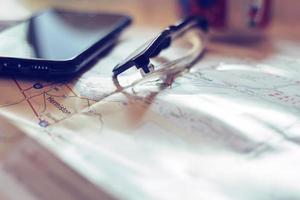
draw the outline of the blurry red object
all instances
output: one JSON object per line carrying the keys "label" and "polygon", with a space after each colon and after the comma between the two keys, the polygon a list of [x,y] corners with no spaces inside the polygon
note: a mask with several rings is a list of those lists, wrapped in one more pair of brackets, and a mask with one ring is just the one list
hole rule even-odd
{"label": "blurry red object", "polygon": [[256,29],[261,29],[265,27],[269,24],[270,20],[271,10],[271,0],[180,0],[181,4],[184,11],[185,15],[198,15],[205,16],[208,20],[211,27],[218,29],[226,29],[234,27],[246,27]]}

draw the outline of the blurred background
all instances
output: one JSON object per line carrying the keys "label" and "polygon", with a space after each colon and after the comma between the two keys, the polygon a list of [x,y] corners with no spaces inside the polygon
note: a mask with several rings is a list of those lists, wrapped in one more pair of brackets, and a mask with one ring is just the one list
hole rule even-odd
{"label": "blurred background", "polygon": [[[133,17],[134,23],[129,30],[134,32],[137,27],[142,29],[146,27],[149,30],[156,30],[156,32],[178,20],[182,15],[182,6],[179,2],[189,1],[190,2],[198,0],[0,0],[0,26],[6,23],[5,20],[17,20],[26,18],[38,11],[51,7],[55,7],[86,11],[94,11],[117,12],[127,14]],[[205,2],[230,2],[231,10],[226,12],[230,14],[230,21],[239,21],[241,13],[248,13],[245,10],[241,11],[241,4],[251,1],[254,2],[269,1],[272,3],[270,8],[271,18],[271,22],[264,31],[264,35],[274,36],[291,40],[300,41],[300,0],[220,0],[202,0]],[[246,35],[242,31],[240,35]],[[224,32],[218,32],[222,35]]]}
{"label": "blurred background", "polygon": [[[126,13],[134,17],[135,25],[160,26],[165,26],[173,22],[179,17],[181,16],[178,2],[180,0],[0,0],[0,20],[13,20],[23,18],[28,16],[33,12],[50,7],[61,7],[79,10],[89,10],[112,11]],[[300,25],[299,19],[300,19],[300,0],[273,0],[273,17],[272,19],[273,25],[293,27],[299,27]],[[237,1],[242,1],[240,0],[234,0]]]}
{"label": "blurred background", "polygon": [[135,24],[143,25],[156,26],[167,24],[174,21],[175,18],[177,18],[178,10],[176,3],[172,0],[165,0],[161,1],[157,0],[0,0],[1,4],[0,9],[0,20],[13,20],[26,17],[30,15],[30,13],[49,7],[60,7],[73,9],[78,10],[107,11],[111,11],[125,13],[133,16]]}

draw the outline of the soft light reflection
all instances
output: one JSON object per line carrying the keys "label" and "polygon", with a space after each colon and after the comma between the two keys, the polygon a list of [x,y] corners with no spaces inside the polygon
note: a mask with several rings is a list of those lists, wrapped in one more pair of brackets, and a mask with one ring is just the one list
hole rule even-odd
{"label": "soft light reflection", "polygon": [[[219,119],[225,123],[239,130],[250,138],[254,139],[258,141],[263,141],[272,136],[276,137],[273,132],[273,131],[264,126],[264,124],[258,122],[250,119],[241,115],[241,108],[235,104],[229,101],[227,101],[220,97],[211,95],[175,95],[174,97],[170,96],[177,104],[185,107],[189,107],[200,112],[204,112],[211,115],[217,119]],[[242,111],[245,112],[248,110],[251,111],[251,107],[246,107],[247,109]]]}
{"label": "soft light reflection", "polygon": [[[296,192],[298,188],[297,183],[300,177],[294,174],[299,165],[299,161],[294,159],[299,154],[299,150],[292,152],[284,152],[252,160],[248,160],[238,155],[227,152],[212,153],[206,152],[202,152],[194,148],[184,147],[176,144],[170,145],[161,142],[160,138],[152,137],[153,143],[146,140],[137,140],[136,137],[132,137],[114,132],[108,132],[96,141],[96,145],[82,138],[73,139],[72,143],[77,147],[64,151],[60,150],[66,160],[70,161],[74,167],[85,173],[93,180],[118,196],[125,196],[129,199],[134,198],[138,198],[151,199],[164,197],[164,199],[214,197],[217,199],[229,199],[232,197],[247,199],[260,198],[269,200],[274,193],[270,188],[280,189],[274,194],[279,197],[289,196],[294,197],[300,197]],[[153,133],[153,129],[165,134],[163,130],[156,126],[148,125],[147,131]],[[144,128],[139,131],[137,130],[135,134],[145,134]],[[176,193],[169,192],[171,187]],[[169,134],[170,139],[173,136]],[[279,176],[272,176],[275,174]],[[84,150],[84,152],[78,150]]]}

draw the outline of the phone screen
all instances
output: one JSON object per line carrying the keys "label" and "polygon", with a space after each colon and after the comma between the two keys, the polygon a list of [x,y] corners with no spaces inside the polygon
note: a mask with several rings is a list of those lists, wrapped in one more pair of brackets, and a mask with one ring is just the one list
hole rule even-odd
{"label": "phone screen", "polygon": [[59,60],[69,60],[74,58],[79,55],[97,42],[120,26],[123,26],[129,23],[129,18],[121,15],[109,14],[83,13],[53,9],[44,12],[40,14],[3,31],[0,34],[0,57],[7,57],[31,59]]}

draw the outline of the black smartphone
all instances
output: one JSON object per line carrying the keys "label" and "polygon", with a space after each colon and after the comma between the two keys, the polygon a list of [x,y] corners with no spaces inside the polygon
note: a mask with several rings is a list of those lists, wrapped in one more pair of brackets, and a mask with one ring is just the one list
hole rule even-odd
{"label": "black smartphone", "polygon": [[49,76],[64,75],[68,75],[76,73],[84,67],[91,61],[99,56],[103,52],[114,44],[122,30],[131,23],[131,18],[125,15],[102,13],[87,13],[57,9],[50,9],[33,16],[27,20],[21,22],[0,32],[0,74],[16,74]]}

